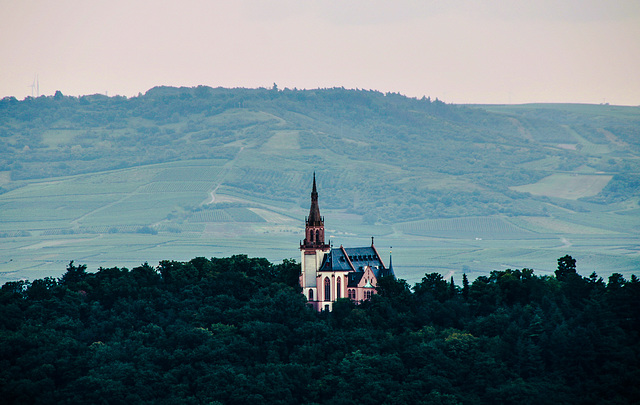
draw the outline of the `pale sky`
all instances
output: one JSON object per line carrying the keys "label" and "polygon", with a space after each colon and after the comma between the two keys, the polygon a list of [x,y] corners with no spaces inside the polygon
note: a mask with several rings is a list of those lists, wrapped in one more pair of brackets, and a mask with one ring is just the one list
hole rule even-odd
{"label": "pale sky", "polygon": [[21,99],[30,95],[37,74],[42,95],[51,95],[58,89],[65,95],[101,94],[134,96],[155,86],[270,87],[307,89],[330,87],[358,88],[400,93],[414,97],[430,96],[451,103],[514,103],[547,102],[607,103],[622,105],[640,105],[640,0],[284,0],[174,1],[152,0],[0,0],[0,97],[11,96]]}

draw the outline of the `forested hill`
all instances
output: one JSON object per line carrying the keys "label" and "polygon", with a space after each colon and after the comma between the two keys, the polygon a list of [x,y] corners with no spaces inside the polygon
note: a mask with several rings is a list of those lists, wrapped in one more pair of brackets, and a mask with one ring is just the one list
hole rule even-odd
{"label": "forested hill", "polygon": [[85,404],[89,403],[218,404],[514,404],[634,404],[640,396],[640,317],[640,283],[634,275],[628,281],[615,272],[605,282],[594,273],[588,277],[579,276],[573,257],[561,257],[554,276],[538,276],[530,269],[497,271],[458,286],[436,273],[428,273],[411,289],[405,281],[383,277],[372,300],[356,305],[347,299],[338,300],[332,313],[317,313],[308,307],[296,284],[300,265],[290,260],[278,265],[241,255],[225,258],[196,258],[187,262],[163,261],[156,269],[146,264],[135,268],[102,268],[93,274],[71,261],[62,277],[5,283],[0,290],[0,395],[4,404]]}

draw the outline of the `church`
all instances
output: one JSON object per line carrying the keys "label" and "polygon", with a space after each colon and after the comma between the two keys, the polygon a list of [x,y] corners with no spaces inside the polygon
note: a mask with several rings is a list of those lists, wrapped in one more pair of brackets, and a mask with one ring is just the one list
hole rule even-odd
{"label": "church", "polygon": [[388,269],[384,264],[372,240],[371,246],[351,248],[340,247],[336,248],[325,242],[324,218],[320,214],[316,181],[314,172],[309,216],[305,219],[305,239],[300,243],[301,259],[301,267],[300,286],[310,305],[318,311],[331,311],[333,303],[340,298],[348,298],[356,302],[367,300],[376,292],[377,280],[384,276],[394,276],[390,258]]}

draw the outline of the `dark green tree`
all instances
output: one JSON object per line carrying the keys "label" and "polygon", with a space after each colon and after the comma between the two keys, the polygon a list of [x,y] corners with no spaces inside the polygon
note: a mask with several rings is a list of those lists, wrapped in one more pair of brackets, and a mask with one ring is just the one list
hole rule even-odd
{"label": "dark green tree", "polygon": [[462,295],[464,300],[467,301],[469,297],[469,282],[466,273],[463,273],[463,277],[462,282],[463,285],[462,290]]}
{"label": "dark green tree", "polygon": [[61,279],[61,283],[68,285],[72,285],[80,282],[84,280],[87,274],[86,271],[87,266],[85,265],[74,266],[74,261],[72,260],[67,267],[66,272]]}
{"label": "dark green tree", "polygon": [[423,277],[421,282],[416,284],[414,288],[415,293],[419,295],[430,295],[437,300],[442,302],[446,300],[449,296],[449,291],[446,280],[444,280],[441,274],[433,272],[435,273],[428,273]]}
{"label": "dark green tree", "polygon": [[452,298],[456,296],[457,294],[457,288],[455,285],[454,281],[453,276],[451,276],[449,286],[449,297]]}
{"label": "dark green tree", "polygon": [[565,281],[570,274],[576,274],[576,260],[569,255],[565,255],[557,260],[558,264],[558,268],[555,272],[556,278],[560,281]]}
{"label": "dark green tree", "polygon": [[287,285],[297,288],[299,288],[299,277],[301,273],[301,268],[299,263],[297,263],[295,259],[284,259],[282,263],[274,266],[275,268],[275,279]]}

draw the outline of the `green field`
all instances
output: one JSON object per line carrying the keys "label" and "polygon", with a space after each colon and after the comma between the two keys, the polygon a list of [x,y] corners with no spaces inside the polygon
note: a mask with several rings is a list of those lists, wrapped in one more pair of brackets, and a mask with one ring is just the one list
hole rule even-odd
{"label": "green field", "polygon": [[[186,260],[198,256],[210,257],[246,253],[276,261],[299,257],[298,242],[302,238],[309,184],[300,191],[302,204],[295,205],[255,198],[238,190],[227,193],[223,187],[217,190],[214,203],[206,204],[209,194],[217,184],[210,181],[195,181],[202,172],[217,174],[221,162],[205,161],[173,163],[39,181],[29,181],[19,188],[0,196],[2,244],[0,248],[2,280],[60,275],[70,260],[86,264],[91,268],[118,266],[132,267],[147,261],[154,265],[165,259]],[[613,264],[616,270],[628,275],[637,270],[639,242],[631,231],[640,227],[638,216],[603,215],[602,223],[591,221],[588,215],[567,213],[565,218],[488,216],[424,220],[394,224],[363,225],[362,216],[324,207],[321,187],[320,200],[328,235],[334,245],[360,246],[369,244],[371,235],[386,261],[393,245],[394,264],[399,276],[416,283],[428,268],[459,279],[463,271],[474,277],[495,269],[531,267],[541,273],[550,273],[554,268],[556,259],[569,252],[576,258],[583,272],[606,274]],[[252,176],[252,181],[269,177],[269,173],[259,172]],[[113,189],[106,181],[115,181]]]}
{"label": "green field", "polygon": [[599,194],[602,190],[613,177],[610,175],[588,175],[573,173],[559,173],[548,176],[533,184],[512,187],[513,190],[521,192],[527,192],[532,194],[566,199],[575,200],[585,197],[590,197]]}

